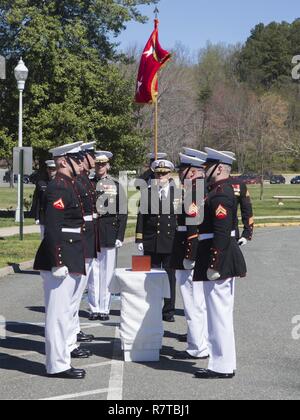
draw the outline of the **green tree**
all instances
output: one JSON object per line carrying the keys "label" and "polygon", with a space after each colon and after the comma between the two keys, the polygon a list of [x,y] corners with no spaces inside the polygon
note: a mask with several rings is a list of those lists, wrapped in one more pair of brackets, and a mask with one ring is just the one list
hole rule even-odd
{"label": "green tree", "polygon": [[0,53],[7,58],[7,79],[1,84],[0,99],[0,157],[11,158],[11,147],[17,144],[18,96],[13,70],[21,55],[30,71],[24,95],[24,144],[33,146],[36,159],[43,160],[48,156],[47,152],[51,147],[65,143],[80,140],[86,141],[97,140],[98,148],[112,150],[116,156],[115,169],[133,169],[142,161],[145,141],[142,133],[136,131],[136,122],[134,116],[131,85],[122,76],[117,64],[124,59],[117,53],[116,44],[112,39],[126,27],[126,23],[133,19],[142,23],[146,19],[138,12],[137,5],[157,3],[157,0],[2,0],[0,7]]}
{"label": "green tree", "polygon": [[251,31],[251,35],[247,41],[239,56],[239,71],[242,81],[246,81],[254,88],[268,89],[272,87],[276,84],[284,82],[291,79],[291,61],[293,56],[299,45],[299,41],[300,25],[299,21],[295,21],[292,25],[286,22],[279,23],[273,22],[269,25],[259,24]]}

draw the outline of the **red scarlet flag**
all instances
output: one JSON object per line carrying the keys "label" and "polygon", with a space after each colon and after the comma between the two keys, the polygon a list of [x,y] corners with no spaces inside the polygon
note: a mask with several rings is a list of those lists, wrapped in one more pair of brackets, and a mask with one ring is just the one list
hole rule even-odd
{"label": "red scarlet flag", "polygon": [[135,100],[137,103],[146,104],[153,103],[156,101],[158,94],[158,80],[157,73],[166,62],[170,59],[171,55],[170,53],[162,48],[159,42],[158,31],[159,20],[155,18],[155,28],[150,38],[147,43],[142,55],[141,61],[139,69],[137,83]]}

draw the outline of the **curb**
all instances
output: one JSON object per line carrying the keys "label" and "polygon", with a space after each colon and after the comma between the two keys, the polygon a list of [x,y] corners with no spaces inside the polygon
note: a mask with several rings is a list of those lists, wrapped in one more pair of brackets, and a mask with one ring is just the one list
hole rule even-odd
{"label": "curb", "polygon": [[[14,267],[9,266],[9,267],[0,268],[0,278],[6,277],[6,276],[14,274],[18,274],[15,271]],[[15,264],[21,271],[30,269],[33,267],[34,261],[35,260],[30,260],[32,261],[22,262],[24,263]],[[134,242],[136,238],[132,237],[124,240],[124,244],[129,244]]]}
{"label": "curb", "polygon": [[267,228],[290,227],[295,227],[299,226],[300,228],[300,221],[298,222],[285,222],[279,223],[281,222],[271,223],[264,223],[256,224],[254,225],[254,229],[257,228]]}
{"label": "curb", "polygon": [[[5,267],[0,269],[0,278],[2,278],[12,274],[17,274],[15,271],[14,267],[8,266],[10,267]],[[21,271],[31,269],[33,266],[34,260],[29,261],[18,264],[15,264],[15,267],[18,267]]]}

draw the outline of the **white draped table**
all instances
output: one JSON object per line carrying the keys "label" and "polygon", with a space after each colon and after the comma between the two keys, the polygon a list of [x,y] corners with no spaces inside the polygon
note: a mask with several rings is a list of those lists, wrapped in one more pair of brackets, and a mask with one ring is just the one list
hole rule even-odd
{"label": "white draped table", "polygon": [[170,298],[170,287],[167,273],[163,270],[153,270],[150,272],[134,272],[130,269],[117,269],[109,288],[111,293],[121,293],[121,318],[120,333],[125,362],[152,362],[159,361],[164,331],[162,317],[163,298]]}

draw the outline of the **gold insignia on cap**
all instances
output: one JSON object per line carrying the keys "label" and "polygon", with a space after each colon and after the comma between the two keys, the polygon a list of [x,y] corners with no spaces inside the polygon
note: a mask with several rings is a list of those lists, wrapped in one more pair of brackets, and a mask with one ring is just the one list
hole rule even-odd
{"label": "gold insignia on cap", "polygon": [[109,158],[107,156],[103,155],[96,158],[96,163],[107,163],[109,162]]}

